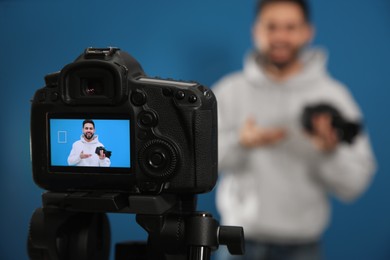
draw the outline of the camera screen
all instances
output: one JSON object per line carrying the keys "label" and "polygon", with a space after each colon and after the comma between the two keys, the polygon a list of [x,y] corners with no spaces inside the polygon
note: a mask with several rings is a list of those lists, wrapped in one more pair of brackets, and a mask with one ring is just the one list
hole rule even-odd
{"label": "camera screen", "polygon": [[128,172],[131,167],[131,159],[130,120],[126,119],[80,119],[58,118],[49,118],[50,150],[50,161],[51,167],[57,170],[65,172],[79,171],[81,167],[85,172],[106,173],[119,172]]}

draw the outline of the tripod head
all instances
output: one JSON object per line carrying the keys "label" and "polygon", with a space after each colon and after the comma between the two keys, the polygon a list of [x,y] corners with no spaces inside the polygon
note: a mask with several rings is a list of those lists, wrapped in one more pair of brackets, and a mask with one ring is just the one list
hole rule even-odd
{"label": "tripod head", "polygon": [[219,244],[226,244],[231,254],[244,254],[244,237],[242,228],[222,226],[208,212],[196,212],[196,195],[181,196],[177,195],[140,196],[118,193],[89,193],[85,192],[63,193],[46,192],[42,195],[43,203],[43,208],[38,208],[34,213],[31,220],[28,243],[28,248],[30,259],[42,259],[59,260],[66,259],[79,260],[94,259],[103,260],[108,259],[110,243],[110,228],[106,212],[131,213],[136,214],[137,223],[147,231],[149,236],[147,244],[121,243],[116,246],[116,260],[134,259],[185,259],[198,260],[209,259],[212,251],[217,250]]}

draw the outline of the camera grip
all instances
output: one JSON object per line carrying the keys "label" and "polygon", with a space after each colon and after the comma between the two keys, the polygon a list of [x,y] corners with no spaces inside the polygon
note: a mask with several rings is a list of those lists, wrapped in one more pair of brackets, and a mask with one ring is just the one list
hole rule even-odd
{"label": "camera grip", "polygon": [[218,171],[217,162],[217,133],[214,129],[218,129],[212,124],[216,123],[215,115],[212,110],[197,110],[194,114],[194,147],[195,155],[196,181],[196,186],[200,188],[204,189],[208,191],[212,189],[215,185],[217,180],[217,169]]}

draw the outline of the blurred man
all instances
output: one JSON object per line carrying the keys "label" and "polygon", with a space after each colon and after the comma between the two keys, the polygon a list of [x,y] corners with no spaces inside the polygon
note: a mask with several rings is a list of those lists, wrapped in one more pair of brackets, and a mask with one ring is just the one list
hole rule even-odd
{"label": "blurred man", "polygon": [[99,155],[95,153],[97,147],[103,147],[103,144],[99,142],[98,137],[95,133],[95,125],[93,121],[88,119],[83,121],[82,125],[82,129],[83,133],[78,141],[74,142],[69,156],[68,157],[68,164],[71,166],[78,166],[109,167],[111,163],[109,158],[106,157],[105,153],[101,149]]}
{"label": "blurred man", "polygon": [[320,244],[321,236],[328,224],[330,213],[328,194],[331,193],[345,201],[353,200],[366,189],[375,169],[375,163],[366,132],[361,131],[351,143],[341,142],[340,135],[334,127],[331,114],[324,112],[310,118],[313,130],[309,133],[303,130],[301,116],[306,106],[326,103],[337,109],[347,120],[362,121],[362,115],[346,87],[330,77],[326,70],[326,54],[320,50],[307,47],[313,36],[313,28],[310,23],[309,10],[305,0],[264,0],[259,2],[256,19],[252,31],[255,50],[246,57],[243,70],[225,77],[217,83],[214,89],[219,103],[219,144],[220,170],[223,174],[217,193],[217,204],[224,225],[240,225],[244,227],[247,253],[244,257],[231,257],[221,249],[221,259],[321,259]]}

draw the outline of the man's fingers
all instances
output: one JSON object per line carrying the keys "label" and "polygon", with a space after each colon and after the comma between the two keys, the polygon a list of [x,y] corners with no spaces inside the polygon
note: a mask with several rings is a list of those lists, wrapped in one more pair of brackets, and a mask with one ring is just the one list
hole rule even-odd
{"label": "man's fingers", "polygon": [[244,124],[244,128],[247,129],[252,129],[256,128],[256,122],[254,118],[253,117],[249,117],[245,122]]}
{"label": "man's fingers", "polygon": [[331,115],[325,113],[323,114],[319,114],[315,116],[312,119],[312,123],[315,136],[316,135],[320,136],[324,136],[329,134],[329,132],[333,130],[332,123],[332,119]]}
{"label": "man's fingers", "polygon": [[246,119],[240,131],[240,137],[239,135],[240,143],[245,147],[249,147],[247,148],[254,147],[256,144],[256,123],[253,117],[250,117]]}
{"label": "man's fingers", "polygon": [[251,116],[246,119],[242,128],[240,132],[240,143],[244,146],[250,148],[256,147],[260,147],[264,145],[273,144],[278,142],[284,138],[286,134],[285,130],[280,128],[268,129],[263,128],[257,124],[253,116]]}
{"label": "man's fingers", "polygon": [[332,129],[331,131],[327,132],[325,140],[327,147],[331,148],[330,149],[336,146],[338,143],[339,142],[338,137],[336,130]]}
{"label": "man's fingers", "polygon": [[313,133],[310,133],[310,136],[315,146],[319,149],[326,152],[334,150],[338,144],[339,140],[337,132],[332,125],[332,118],[330,114],[324,114],[326,113],[317,115],[312,118],[313,129]]}
{"label": "man's fingers", "polygon": [[86,154],[82,151],[81,150],[80,157],[81,159],[85,159],[90,157],[93,155],[91,154]]}
{"label": "man's fingers", "polygon": [[258,143],[261,144],[273,144],[278,142],[285,138],[286,134],[286,131],[283,129],[263,129],[258,135]]}

